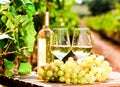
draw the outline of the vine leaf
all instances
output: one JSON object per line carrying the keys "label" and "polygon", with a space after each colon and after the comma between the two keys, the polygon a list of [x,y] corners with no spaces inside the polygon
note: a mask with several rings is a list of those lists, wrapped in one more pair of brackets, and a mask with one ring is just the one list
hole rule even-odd
{"label": "vine leaf", "polygon": [[[21,36],[22,34],[21,40],[23,40],[23,41],[27,47],[28,47],[30,48],[26,50],[28,50],[28,52],[32,52],[33,51],[34,41],[37,39],[35,38],[36,32],[34,28],[34,25],[32,21],[33,20],[30,20],[26,19],[29,21],[27,21],[22,24],[22,28],[20,30]],[[22,44],[21,45],[23,44],[20,42],[18,42]]]}
{"label": "vine leaf", "polygon": [[28,62],[20,62],[20,65],[18,69],[18,73],[21,74],[29,74],[32,70],[32,65]]}
{"label": "vine leaf", "polygon": [[6,60],[8,59],[4,59],[5,73],[4,71],[5,76],[12,76],[13,75],[14,63],[11,61]]}
{"label": "vine leaf", "polygon": [[27,14],[27,15],[29,18],[33,16],[32,15],[36,13],[36,11],[33,3],[32,2],[28,2],[26,3],[25,3],[24,7],[26,8]]}
{"label": "vine leaf", "polygon": [[14,69],[14,65],[12,61],[8,61],[7,59],[4,59],[5,68],[10,70]]}

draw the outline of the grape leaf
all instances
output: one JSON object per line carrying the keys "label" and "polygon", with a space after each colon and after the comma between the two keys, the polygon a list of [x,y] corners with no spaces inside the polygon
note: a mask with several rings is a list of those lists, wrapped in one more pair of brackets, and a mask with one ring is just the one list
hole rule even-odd
{"label": "grape leaf", "polygon": [[14,6],[11,6],[9,9],[9,11],[14,18],[15,18],[16,14],[16,12],[14,11],[16,11]]}
{"label": "grape leaf", "polygon": [[8,77],[13,75],[13,72],[11,71],[5,71],[4,73],[6,74],[4,75]]}
{"label": "grape leaf", "polygon": [[32,17],[33,13],[34,15],[36,11],[33,3],[32,2],[28,2],[26,3],[25,3],[24,7],[26,8],[27,14],[27,15],[29,18]]}
{"label": "grape leaf", "polygon": [[30,63],[28,62],[20,62],[19,68],[18,69],[18,73],[21,74],[28,74],[32,71],[32,67]]}
{"label": "grape leaf", "polygon": [[2,48],[3,49],[5,45],[6,44],[4,40],[0,40],[0,52]]}
{"label": "grape leaf", "polygon": [[14,3],[16,7],[17,8],[21,7],[23,5],[22,1],[24,0],[14,0]]}
{"label": "grape leaf", "polygon": [[42,2],[40,2],[40,9],[38,9],[42,12],[45,12],[47,8],[46,7],[46,0],[42,0]]}
{"label": "grape leaf", "polygon": [[4,14],[1,18],[2,22],[5,23],[6,23],[7,19],[7,18]]}
{"label": "grape leaf", "polygon": [[74,2],[74,0],[66,0],[64,1],[65,5],[65,6],[69,6],[73,4]]}
{"label": "grape leaf", "polygon": [[7,28],[12,29],[14,28],[14,26],[13,22],[9,19],[8,19],[6,24]]}
{"label": "grape leaf", "polygon": [[14,43],[17,44],[17,49],[19,49],[25,47],[27,47],[19,52],[19,53],[23,55],[28,56],[30,52],[33,52],[33,50],[35,39],[36,32],[34,26],[34,22],[33,24],[32,18],[28,18],[27,16],[17,16],[16,18],[16,22],[23,21],[23,23],[22,24],[16,23],[19,24],[18,31],[15,32],[13,36],[15,37],[15,39]]}
{"label": "grape leaf", "polygon": [[9,61],[6,59],[4,59],[5,68],[9,70],[10,70],[14,69],[14,65],[13,61]]}
{"label": "grape leaf", "polygon": [[36,32],[34,28],[34,26],[32,20],[28,20],[28,21],[24,23],[22,27],[24,29],[22,30],[24,34],[23,33],[24,37],[23,35],[24,40],[24,44],[25,43],[27,47],[31,47],[27,50],[30,52],[34,51],[33,50],[34,43],[35,39]]}

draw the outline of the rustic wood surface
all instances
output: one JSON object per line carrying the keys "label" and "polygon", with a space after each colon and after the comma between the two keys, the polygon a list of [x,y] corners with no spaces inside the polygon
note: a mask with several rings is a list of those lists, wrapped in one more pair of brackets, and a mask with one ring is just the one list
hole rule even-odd
{"label": "rustic wood surface", "polygon": [[34,72],[30,73],[32,74],[21,76],[17,76],[11,77],[7,78],[9,77],[0,76],[0,83],[4,85],[7,85],[9,87],[17,87],[15,86],[20,87],[26,87],[24,86],[29,87],[120,87],[120,73],[118,72],[114,72],[110,73],[108,80],[104,81],[106,82],[101,82],[97,83],[97,82],[93,84],[90,85],[90,84],[83,85],[79,84],[74,85],[72,84],[68,85],[64,83],[51,83],[38,80],[38,77],[36,73]]}

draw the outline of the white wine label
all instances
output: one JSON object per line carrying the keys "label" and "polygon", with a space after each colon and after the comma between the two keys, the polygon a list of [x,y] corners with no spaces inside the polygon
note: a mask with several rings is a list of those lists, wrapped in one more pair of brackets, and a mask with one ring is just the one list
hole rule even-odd
{"label": "white wine label", "polygon": [[37,53],[38,57],[38,67],[43,66],[45,66],[46,62],[46,39],[38,39],[38,55]]}

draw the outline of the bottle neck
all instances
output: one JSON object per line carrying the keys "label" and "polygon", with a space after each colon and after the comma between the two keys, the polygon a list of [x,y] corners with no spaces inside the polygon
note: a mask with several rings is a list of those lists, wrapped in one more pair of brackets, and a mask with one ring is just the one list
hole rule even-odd
{"label": "bottle neck", "polygon": [[49,12],[45,12],[44,17],[44,26],[47,27],[49,26]]}
{"label": "bottle neck", "polygon": [[49,29],[49,26],[45,25],[44,26],[43,24],[42,29]]}

